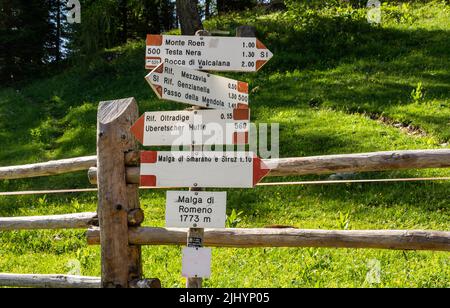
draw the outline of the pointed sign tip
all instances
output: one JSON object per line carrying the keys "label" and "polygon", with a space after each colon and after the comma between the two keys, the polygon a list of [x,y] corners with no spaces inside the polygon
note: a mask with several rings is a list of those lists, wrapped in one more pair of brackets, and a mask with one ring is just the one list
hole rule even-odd
{"label": "pointed sign tip", "polygon": [[142,115],[130,129],[130,130],[137,140],[142,144],[143,144],[144,133],[145,115]]}
{"label": "pointed sign tip", "polygon": [[152,82],[154,79],[155,81],[154,77],[156,74],[160,74],[159,70],[160,71],[164,64],[161,64],[157,67],[145,77],[145,79],[152,89],[159,99],[163,98],[162,97],[162,86]]}
{"label": "pointed sign tip", "polygon": [[270,169],[260,158],[256,157],[255,157],[253,161],[253,185],[256,186],[263,178],[269,174],[270,170]]}

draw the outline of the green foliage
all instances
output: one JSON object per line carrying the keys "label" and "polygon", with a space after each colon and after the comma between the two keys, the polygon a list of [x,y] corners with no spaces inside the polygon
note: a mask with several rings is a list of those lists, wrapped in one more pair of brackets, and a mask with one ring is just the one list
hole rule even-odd
{"label": "green foliage", "polygon": [[350,228],[350,213],[348,212],[344,214],[343,213],[339,211],[339,216],[337,220],[337,225],[338,229],[343,230],[349,230]]}
{"label": "green foliage", "polygon": [[416,88],[412,90],[411,95],[411,97],[414,103],[418,103],[423,100],[425,95],[424,94],[422,84],[422,82],[419,82],[416,87]]}
{"label": "green foliage", "polygon": [[232,209],[232,211],[230,215],[227,215],[226,223],[226,227],[229,228],[236,228],[242,220],[241,216],[242,218],[243,211],[238,212],[234,209]]}

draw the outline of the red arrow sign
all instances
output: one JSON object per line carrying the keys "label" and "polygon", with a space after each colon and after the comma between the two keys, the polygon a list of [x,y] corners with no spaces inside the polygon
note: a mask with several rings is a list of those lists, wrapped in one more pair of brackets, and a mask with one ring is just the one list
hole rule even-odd
{"label": "red arrow sign", "polygon": [[175,188],[188,187],[221,188],[249,188],[253,187],[260,182],[262,178],[268,174],[270,170],[261,159],[249,152],[169,152],[146,151],[141,153],[141,186],[148,187],[171,187]]}

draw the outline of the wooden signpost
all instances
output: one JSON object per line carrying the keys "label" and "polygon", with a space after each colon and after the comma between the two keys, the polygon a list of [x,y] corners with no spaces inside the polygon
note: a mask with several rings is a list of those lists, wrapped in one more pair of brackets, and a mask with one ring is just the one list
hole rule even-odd
{"label": "wooden signpost", "polygon": [[224,145],[247,144],[248,140],[250,113],[249,109],[229,109],[228,111],[224,110],[202,110],[180,111],[158,112],[148,112],[141,116],[131,129],[132,132],[138,141],[145,146],[206,145]]}
{"label": "wooden signpost", "polygon": [[155,93],[159,98],[202,107],[214,109],[223,109],[248,108],[248,83],[210,74],[185,67],[162,63],[145,77],[145,78]]}
{"label": "wooden signpost", "polygon": [[199,152],[181,151],[177,152],[163,151],[146,151],[141,153],[141,186],[148,187],[167,187],[176,188],[193,187],[216,188],[252,188],[265,176],[270,172],[269,168],[264,164],[262,160],[250,152],[219,152],[209,151]]}
{"label": "wooden signpost", "polygon": [[261,69],[273,56],[272,52],[265,47],[257,38],[251,37],[224,37],[202,36],[184,36],[162,35],[148,35],[146,46],[146,68],[150,70],[154,69],[162,63],[171,64],[179,66],[202,70],[213,71],[255,72]]}
{"label": "wooden signpost", "polygon": [[[211,37],[203,30],[204,35],[192,36],[147,35],[146,68],[152,70],[145,78],[158,98],[188,104],[194,107],[185,111],[163,112],[147,112],[134,124],[131,130],[137,140],[145,146],[171,146],[191,145],[191,151],[147,151],[141,152],[141,165],[140,178],[141,186],[150,187],[190,188],[190,192],[168,192],[166,208],[166,226],[171,227],[188,227],[187,247],[183,249],[183,260],[182,275],[187,278],[187,288],[201,288],[203,278],[209,278],[211,274],[211,248],[203,248],[204,228],[225,228],[226,210],[226,193],[200,191],[204,188],[252,188],[271,170],[252,152],[222,152],[204,151],[203,145],[225,145],[248,144],[250,114],[248,93],[249,87],[247,83],[211,74],[198,70],[212,71],[256,72],[272,58],[273,54],[255,37]],[[206,108],[214,110],[200,110]]]}

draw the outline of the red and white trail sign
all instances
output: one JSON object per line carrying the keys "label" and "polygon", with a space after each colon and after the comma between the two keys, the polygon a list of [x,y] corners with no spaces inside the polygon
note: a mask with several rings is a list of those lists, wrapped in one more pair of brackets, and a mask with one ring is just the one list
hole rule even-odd
{"label": "red and white trail sign", "polygon": [[216,152],[212,151],[198,152],[181,151],[176,152],[145,151],[141,153],[141,165],[140,178],[141,186],[146,187],[169,187],[173,188],[192,187],[215,188],[252,188],[265,176],[271,171],[258,156],[257,158],[252,152]]}
{"label": "red and white trail sign", "polygon": [[151,72],[145,78],[156,94],[161,99],[169,100],[192,105],[214,109],[225,109],[248,108],[248,83],[243,82],[207,73],[184,67],[162,63]]}
{"label": "red and white trail sign", "polygon": [[256,38],[234,37],[192,36],[154,35],[148,35],[146,43],[146,68],[152,70],[162,63],[173,64],[179,66],[189,67],[195,69],[211,71],[222,71],[253,72],[257,71],[273,57],[273,53]]}
{"label": "red and white trail sign", "polygon": [[136,123],[132,126],[131,131],[139,142],[145,146],[171,146],[194,145],[225,145],[248,144],[250,112],[249,108],[229,110],[203,110],[181,111],[155,112],[148,112],[141,116]]}

